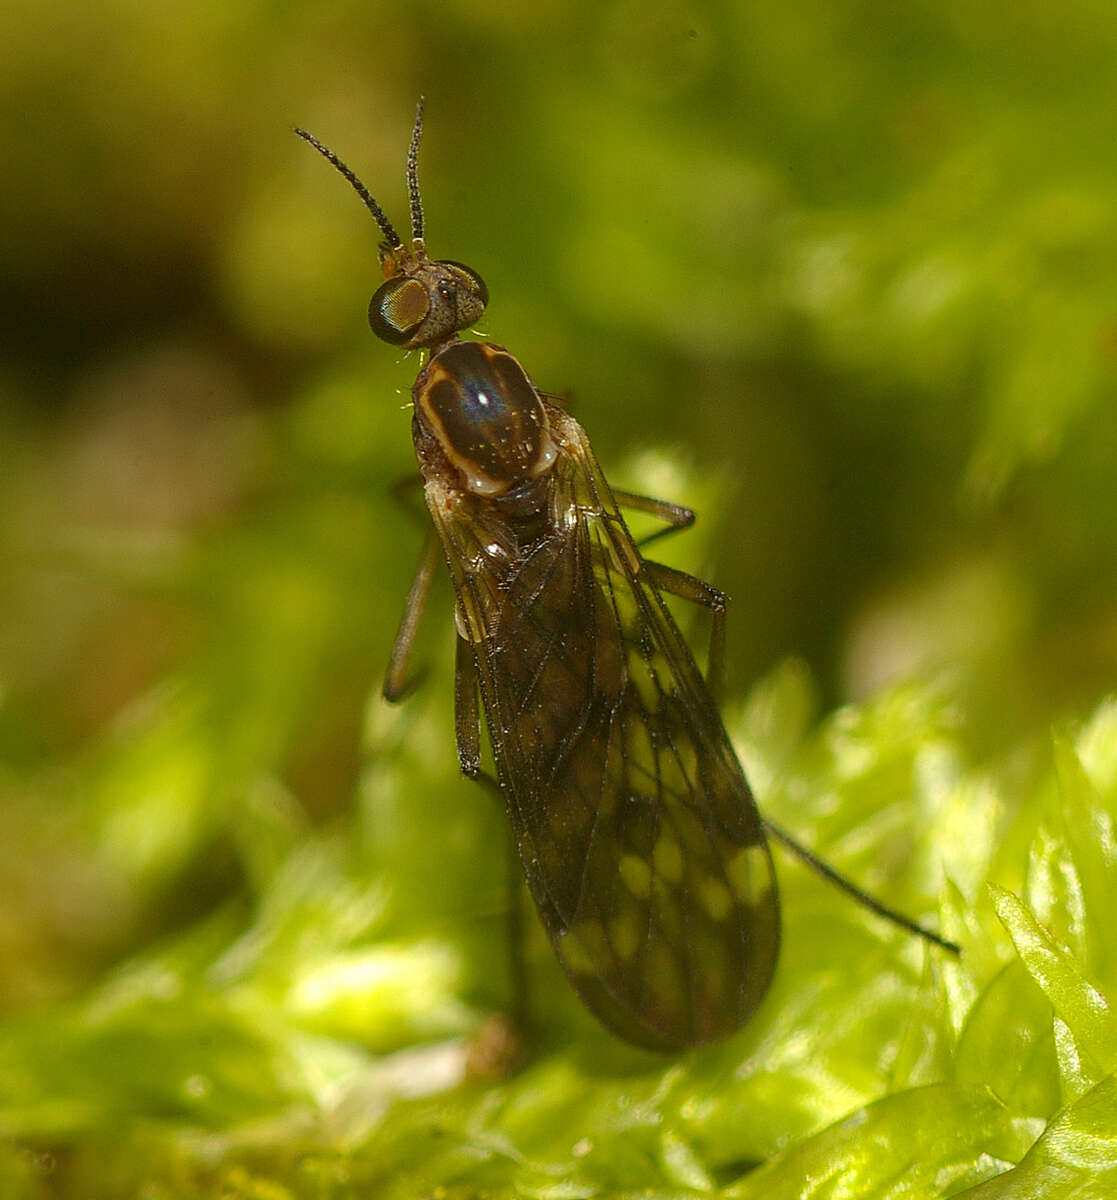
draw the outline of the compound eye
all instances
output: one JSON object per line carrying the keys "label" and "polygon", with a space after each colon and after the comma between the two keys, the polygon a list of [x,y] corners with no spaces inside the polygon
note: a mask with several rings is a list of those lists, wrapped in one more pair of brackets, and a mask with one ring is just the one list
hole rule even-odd
{"label": "compound eye", "polygon": [[430,298],[425,287],[415,279],[407,277],[398,277],[388,280],[380,286],[372,298],[369,308],[369,321],[371,329],[377,337],[390,344],[399,346],[408,343],[430,313]]}
{"label": "compound eye", "polygon": [[477,272],[465,265],[452,260],[443,260],[442,265],[452,268],[469,292],[478,299],[482,307],[487,307],[489,296],[487,286]]}

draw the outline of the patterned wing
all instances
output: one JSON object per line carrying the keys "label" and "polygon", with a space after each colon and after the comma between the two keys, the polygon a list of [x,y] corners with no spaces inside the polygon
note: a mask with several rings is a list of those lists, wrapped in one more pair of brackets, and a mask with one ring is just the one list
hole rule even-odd
{"label": "patterned wing", "polygon": [[[499,529],[481,530],[444,512],[435,513],[471,637],[499,776],[531,891],[560,960],[588,1007],[617,1035],[638,1044],[667,1050],[715,1040],[739,1028],[760,1001],[774,969],[779,939],[778,901],[772,864],[755,802],[695,662],[657,590],[641,574],[641,559],[579,424],[550,404],[547,411],[561,451],[552,473],[550,513],[546,529],[520,554],[500,544]],[[488,554],[490,567],[505,556],[505,570],[472,570]]]}

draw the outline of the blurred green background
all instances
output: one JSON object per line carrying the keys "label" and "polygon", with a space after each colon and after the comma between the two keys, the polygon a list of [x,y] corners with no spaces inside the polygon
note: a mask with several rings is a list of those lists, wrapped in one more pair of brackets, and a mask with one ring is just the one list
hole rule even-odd
{"label": "blurred green background", "polygon": [[[1107,4],[704,2],[236,3],[8,2],[0,13],[0,1011],[10,1023],[0,1132],[51,1157],[139,1117],[219,1128],[323,1098],[354,1066],[346,1038],[373,1054],[464,1032],[500,998],[500,817],[456,777],[450,709],[450,596],[437,591],[422,641],[429,685],[402,711],[385,711],[376,694],[423,534],[387,493],[412,467],[407,404],[417,362],[373,340],[364,313],[377,279],[375,227],[345,183],[290,131],[305,125],[353,166],[401,229],[406,225],[403,161],[417,96],[428,97],[421,170],[430,251],[477,268],[493,296],[482,331],[517,354],[541,388],[568,397],[614,483],[696,507],[699,529],[663,546],[663,556],[730,593],[730,711],[765,799],[820,714],[857,702],[874,752],[900,738],[913,773],[927,744],[949,742],[951,762],[1018,779],[1025,795],[1048,767],[1048,730],[1084,720],[1117,679],[1117,103],[1117,8]],[[1003,854],[1006,887],[1022,881],[1029,834],[993,847],[1007,825],[963,806],[941,821],[921,874],[908,841],[883,865],[868,840],[848,842],[844,866],[912,908],[935,902],[945,871],[975,903],[989,863]],[[875,1075],[804,1106],[802,1133],[881,1093]],[[785,821],[807,834],[835,814],[827,767],[808,758],[824,779],[816,809],[788,800]],[[77,1193],[110,1194],[101,1157],[75,1158],[64,1177]],[[554,1000],[550,1028],[592,1036],[573,1002]],[[955,854],[973,838],[991,838],[983,864]],[[911,790],[886,774],[865,804]],[[785,1143],[775,1131],[737,1156],[764,1156]],[[898,838],[913,810],[898,810],[884,831]]]}

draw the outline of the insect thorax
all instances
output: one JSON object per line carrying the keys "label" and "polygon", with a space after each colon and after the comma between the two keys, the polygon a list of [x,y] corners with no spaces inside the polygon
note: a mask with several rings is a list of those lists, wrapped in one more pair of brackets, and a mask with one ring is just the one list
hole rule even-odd
{"label": "insect thorax", "polygon": [[550,432],[546,407],[518,361],[503,348],[487,343],[452,341],[433,356],[412,387],[419,424],[434,437],[450,466],[458,473],[463,490],[479,497],[499,498],[515,491],[546,474],[555,461],[557,451]]}

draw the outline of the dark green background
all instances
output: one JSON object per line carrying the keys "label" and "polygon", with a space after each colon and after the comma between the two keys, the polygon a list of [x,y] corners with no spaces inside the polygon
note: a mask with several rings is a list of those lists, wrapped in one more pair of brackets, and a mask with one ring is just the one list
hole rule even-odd
{"label": "dark green background", "polygon": [[[1037,821],[1052,819],[1049,729],[1073,729],[1113,687],[1117,668],[1117,83],[1117,10],[1111,4],[564,2],[86,4],[13,0],[0,15],[0,997],[12,1034],[0,1130],[50,1160],[139,1117],[223,1129],[322,1095],[291,1083],[288,1058],[308,1031],[382,1051],[464,1031],[501,999],[499,816],[456,780],[449,701],[449,595],[437,592],[423,640],[429,685],[404,712],[386,712],[375,697],[422,535],[387,492],[412,466],[407,392],[418,362],[374,341],[363,316],[377,279],[375,227],[345,183],[289,131],[302,124],[335,149],[405,228],[403,162],[417,95],[428,97],[422,171],[430,251],[477,268],[493,295],[482,331],[517,354],[540,387],[568,397],[614,483],[694,506],[702,523],[662,553],[730,593],[730,716],[764,803],[867,883],[914,912],[930,908],[949,877],[961,887],[959,909],[988,907],[987,878],[1035,898]],[[746,1098],[756,1137],[729,1151],[709,1129],[686,1149],[719,1164],[717,1181],[896,1085],[883,1066],[845,1073],[896,1030],[858,1030],[829,1078],[802,1083],[786,1119],[787,1079]],[[380,940],[404,957],[387,1001],[365,975],[308,1017],[292,980]],[[837,903],[806,880],[816,918],[789,916],[789,958],[811,977],[831,943],[812,929]],[[160,1060],[189,1081],[228,1067],[228,1096],[200,1113],[178,1084],[150,1078]],[[596,1037],[556,979],[546,1035],[557,1047]],[[186,994],[169,1032],[140,1001],[171,962]],[[94,1152],[41,1186],[101,1194],[103,1157]],[[92,1030],[107,994],[129,998],[108,1046]],[[854,742],[880,767],[861,793],[848,794]],[[944,769],[954,782],[945,807],[911,796]],[[264,1055],[237,1041],[266,1017],[277,1022]],[[1010,951],[969,962],[976,995]],[[701,1175],[668,1147],[672,1187]],[[1040,1084],[1032,1116],[1069,1100]],[[599,1188],[650,1185],[621,1166]],[[1110,727],[1097,716],[1091,746],[1111,755]],[[813,718],[862,702],[816,733]],[[956,1079],[943,1067],[900,1082]],[[778,1004],[799,993],[791,965]],[[168,1172],[160,1131],[152,1173]]]}

